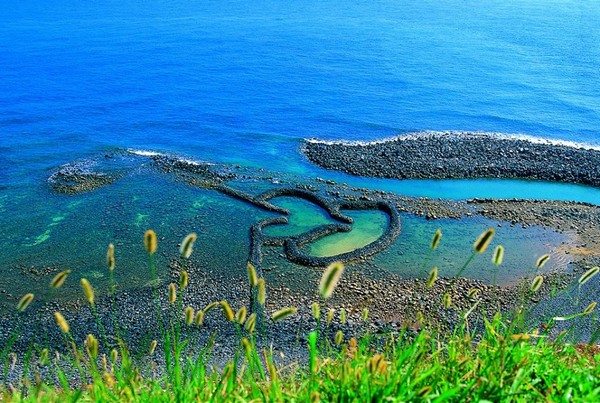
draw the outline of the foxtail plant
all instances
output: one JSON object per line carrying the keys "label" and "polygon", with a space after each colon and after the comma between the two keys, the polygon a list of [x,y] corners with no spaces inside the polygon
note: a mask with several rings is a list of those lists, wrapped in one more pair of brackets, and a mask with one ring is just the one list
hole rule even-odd
{"label": "foxtail plant", "polygon": [[64,270],[56,275],[51,281],[49,286],[53,289],[57,289],[61,287],[64,283],[71,272],[71,270]]}
{"label": "foxtail plant", "polygon": [[116,265],[115,253],[115,249],[114,244],[110,243],[108,246],[107,251],[106,261],[109,273],[109,290],[110,308],[113,320],[113,327],[114,327],[117,339],[121,339],[118,317],[115,304],[115,300],[116,286],[114,276],[114,272]]}
{"label": "foxtail plant", "polygon": [[421,277],[425,275],[427,266],[428,265],[433,253],[438,247],[442,237],[442,232],[440,228],[438,228],[434,234],[430,243],[428,252],[426,258],[425,258],[422,266],[421,269],[422,276]]}
{"label": "foxtail plant", "polygon": [[498,267],[502,264],[504,256],[504,247],[500,245],[498,245],[495,249],[493,254],[492,261],[494,265],[494,271],[493,275],[492,284],[494,286],[496,286],[496,278]]}
{"label": "foxtail plant", "polygon": [[80,281],[81,285],[85,298],[89,304],[101,335],[105,346],[108,350],[109,346],[108,339],[106,333],[99,316],[95,303],[95,295],[93,287],[87,279],[83,278]]}
{"label": "foxtail plant", "polygon": [[278,322],[287,318],[293,315],[297,312],[297,308],[293,307],[287,307],[277,311],[272,314],[271,318],[273,322]]}
{"label": "foxtail plant", "polygon": [[456,282],[463,272],[471,262],[475,256],[479,254],[483,254],[489,245],[495,233],[495,229],[489,228],[482,233],[473,245],[473,251],[471,255],[456,273],[450,283],[446,288],[446,292],[444,296],[443,301],[444,306],[447,310],[451,304],[447,300],[445,295],[449,295],[448,292]]}
{"label": "foxtail plant", "polygon": [[321,295],[323,299],[327,299],[331,296],[337,285],[339,281],[344,270],[344,265],[340,262],[335,262],[330,264],[324,272],[321,280],[319,289]]}
{"label": "foxtail plant", "polygon": [[5,380],[6,382],[6,374],[8,371],[8,356],[11,349],[17,340],[20,334],[22,323],[22,317],[25,310],[27,309],[34,299],[34,293],[27,293],[20,299],[16,306],[16,310],[17,322],[4,346],[0,350],[0,363],[4,363],[4,368]]}
{"label": "foxtail plant", "polygon": [[[482,399],[501,401],[513,399],[517,396],[533,400],[540,397],[557,402],[570,394],[583,401],[598,401],[598,389],[588,380],[597,378],[598,370],[580,368],[579,385],[570,380],[578,371],[564,378],[555,375],[565,368],[548,366],[555,362],[553,354],[561,348],[557,343],[548,343],[537,332],[516,330],[499,312],[490,320],[484,315],[483,320],[485,327],[477,343],[468,327],[467,319],[482,300],[478,299],[479,289],[470,289],[466,296],[477,301],[462,316],[465,322],[449,336],[430,329],[418,330],[409,341],[404,327],[398,334],[392,333],[382,336],[367,333],[357,341],[352,335],[336,329],[326,350],[319,351],[319,332],[313,331],[308,334],[309,359],[307,369],[300,366],[283,371],[275,365],[273,348],[263,349],[261,358],[255,342],[257,312],[249,313],[245,306],[234,312],[226,301],[214,302],[197,312],[190,306],[169,316],[170,330],[161,334],[165,357],[169,354],[167,375],[156,378],[141,378],[140,371],[149,372],[129,360],[127,350],[120,339],[121,353],[115,349],[104,355],[94,334],[88,334],[80,348],[74,343],[69,325],[60,312],[56,312],[55,319],[64,336],[82,385],[73,386],[69,381],[73,374],[62,369],[58,359],[53,362],[60,385],[59,391],[38,382],[31,387],[23,380],[23,388],[34,400],[122,400],[141,401],[163,399],[178,401],[287,400],[310,401],[378,401],[390,397],[405,401],[445,399],[460,401]],[[197,359],[183,357],[182,352],[189,339],[179,345],[178,336],[173,333],[173,323],[185,322],[185,326],[201,326],[205,315],[216,307],[221,307],[225,316],[238,331],[240,336],[234,359],[228,362],[220,374],[205,365],[204,357],[214,341],[214,335],[200,352],[190,347],[190,354],[197,355]],[[325,270],[318,292],[323,298],[331,296],[342,273]],[[178,282],[169,286],[171,313],[178,301],[182,300],[189,278],[184,270]],[[249,270],[248,280],[250,285],[258,288],[257,302],[264,306],[266,296],[264,279],[253,278]],[[597,303],[593,302],[577,314],[553,317],[553,321],[565,321],[576,317],[596,314]],[[274,323],[296,313],[296,307],[278,309],[271,317]],[[86,300],[92,307],[96,302],[93,288],[86,280],[81,283]],[[600,270],[592,267],[576,281],[579,288],[588,283]],[[17,316],[26,310],[33,299],[33,294],[26,294],[15,307]],[[145,350],[154,375],[155,350],[160,342],[153,340]],[[530,294],[539,291],[544,280],[540,275],[528,286]],[[19,392],[7,385],[0,393],[8,391],[9,401],[20,399]],[[49,350],[39,351],[39,366],[49,362]],[[312,306],[313,315],[318,322],[321,318],[321,306],[316,301]],[[448,292],[443,294],[443,303],[448,307],[454,304]],[[338,308],[340,323],[345,323],[346,311]],[[332,308],[326,316],[329,322],[333,321],[336,311]],[[573,362],[583,356],[561,356]],[[417,320],[424,322],[423,315],[418,311]],[[543,378],[536,374],[540,368],[544,369]],[[365,307],[362,320],[367,320],[368,312]],[[437,271],[429,279],[433,285]],[[546,388],[560,383],[561,388]],[[494,253],[494,265],[499,261]],[[538,344],[530,342],[539,337]],[[167,301],[166,292],[161,297]]]}
{"label": "foxtail plant", "polygon": [[148,253],[150,273],[151,275],[151,284],[153,291],[154,302],[156,313],[156,319],[161,333],[164,333],[161,311],[158,292],[158,279],[156,271],[155,260],[154,255],[157,249],[157,240],[156,233],[152,230],[147,230],[144,235],[144,245],[147,253]]}
{"label": "foxtail plant", "polygon": [[25,295],[19,300],[19,301],[16,307],[17,311],[21,313],[30,305],[34,298],[34,294],[33,293],[29,293]]}

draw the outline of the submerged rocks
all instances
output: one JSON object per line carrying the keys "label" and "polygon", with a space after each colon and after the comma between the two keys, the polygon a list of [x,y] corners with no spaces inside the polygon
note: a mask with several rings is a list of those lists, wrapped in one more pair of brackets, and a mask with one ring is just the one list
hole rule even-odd
{"label": "submerged rocks", "polygon": [[58,193],[69,194],[77,194],[97,189],[115,182],[116,178],[107,174],[87,171],[78,167],[67,166],[52,174],[49,178],[49,182],[53,190]]}

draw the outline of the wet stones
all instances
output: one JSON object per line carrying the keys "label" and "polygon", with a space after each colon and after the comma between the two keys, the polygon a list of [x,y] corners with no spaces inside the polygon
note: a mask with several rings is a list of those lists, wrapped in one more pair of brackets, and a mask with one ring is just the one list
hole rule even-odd
{"label": "wet stones", "polygon": [[[262,257],[260,250],[262,246],[284,246],[288,260],[301,265],[313,267],[323,267],[335,261],[351,261],[361,259],[376,253],[384,249],[394,241],[400,233],[401,229],[399,212],[394,204],[380,199],[374,200],[367,198],[359,200],[342,200],[322,197],[316,193],[299,188],[292,188],[284,187],[265,192],[253,199],[255,203],[262,203],[267,206],[272,205],[268,202],[273,198],[283,196],[298,197],[312,202],[326,210],[331,217],[340,221],[342,223],[321,226],[298,236],[267,238],[261,230],[267,225],[278,225],[287,223],[287,217],[280,217],[263,220],[252,227],[251,234],[251,250],[250,261],[259,268]],[[351,230],[352,219],[342,214],[340,210],[376,210],[383,211],[389,218],[389,224],[385,233],[377,240],[361,248],[345,253],[327,257],[318,257],[309,255],[302,250],[302,246],[321,238],[339,232],[347,232]]]}
{"label": "wet stones", "polygon": [[600,150],[581,148],[543,142],[534,142],[523,139],[503,137],[490,134],[448,132],[431,134],[425,133],[383,142],[362,144],[306,142],[302,150],[310,161],[324,168],[343,171],[351,174],[365,176],[404,179],[501,178],[528,179],[564,182],[596,186],[600,186]]}
{"label": "wet stones", "polygon": [[48,181],[53,190],[58,193],[67,194],[78,194],[84,192],[91,191],[110,184],[114,182],[117,178],[103,173],[93,172],[77,167],[69,166],[65,166],[50,176]]}

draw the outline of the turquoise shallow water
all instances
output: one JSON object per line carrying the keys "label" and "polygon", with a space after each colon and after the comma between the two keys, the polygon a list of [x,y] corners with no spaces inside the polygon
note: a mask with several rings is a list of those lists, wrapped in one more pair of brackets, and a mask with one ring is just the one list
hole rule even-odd
{"label": "turquoise shallow water", "polygon": [[[514,133],[594,144],[599,144],[600,98],[600,5],[595,2],[556,1],[551,3],[490,1],[483,4],[461,1],[404,3],[395,1],[346,3],[309,1],[285,6],[273,1],[220,3],[155,0],[141,4],[110,1],[102,4],[46,1],[17,2],[9,0],[0,14],[0,227],[0,271],[10,274],[0,288],[21,291],[30,288],[32,279],[22,274],[29,267],[71,268],[102,283],[105,247],[110,242],[117,242],[123,277],[133,284],[144,283],[143,254],[137,245],[145,228],[152,227],[161,233],[163,251],[176,251],[178,240],[191,230],[200,232],[203,263],[222,260],[221,268],[242,268],[247,257],[248,227],[265,214],[212,191],[188,188],[165,177],[135,175],[95,192],[74,196],[52,194],[46,180],[60,165],[125,148],[170,152],[192,159],[237,164],[314,178],[319,177],[408,195],[459,199],[475,197],[511,197],[574,200],[600,204],[600,190],[581,186],[520,181],[475,180],[447,181],[399,181],[357,178],[312,167],[298,151],[304,138],[374,140],[419,130],[451,130]],[[417,245],[426,245],[435,228],[424,221],[407,219],[408,225],[391,249],[376,257],[395,269],[419,260]],[[533,229],[522,233],[516,230],[502,234],[521,254],[558,241],[555,235]],[[455,240],[469,244],[485,223],[448,221],[448,235],[457,227]],[[383,230],[375,217],[360,236]],[[333,240],[312,244],[315,253],[326,253]],[[339,243],[356,244],[355,231]]]}

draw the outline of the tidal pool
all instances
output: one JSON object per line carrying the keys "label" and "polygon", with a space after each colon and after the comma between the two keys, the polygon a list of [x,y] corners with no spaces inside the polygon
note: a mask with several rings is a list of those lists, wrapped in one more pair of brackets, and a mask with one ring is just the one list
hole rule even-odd
{"label": "tidal pool", "polygon": [[[108,272],[105,259],[108,243],[115,243],[116,265],[115,276],[120,289],[148,285],[150,280],[147,257],[142,242],[144,230],[151,228],[157,232],[159,239],[157,262],[159,278],[168,279],[167,265],[170,259],[177,258],[179,241],[190,232],[197,232],[198,238],[191,260],[202,272],[222,277],[244,274],[250,251],[250,227],[261,220],[278,215],[216,191],[186,185],[169,176],[158,174],[130,175],[114,183],[91,192],[74,195],[58,195],[41,185],[2,199],[4,214],[12,214],[3,227],[4,233],[0,241],[0,291],[5,298],[0,298],[0,311],[12,311],[19,297],[28,292],[35,292],[37,301],[53,298],[81,298],[79,279],[85,277],[91,280],[99,295],[108,289]],[[439,267],[441,275],[453,275],[470,254],[473,242],[482,231],[491,226],[498,231],[489,251],[475,258],[463,275],[492,282],[491,253],[496,244],[502,244],[506,248],[505,260],[497,272],[497,283],[507,284],[528,274],[540,255],[550,253],[552,258],[544,269],[564,268],[566,247],[571,241],[569,236],[539,227],[524,228],[479,217],[453,219],[428,220],[409,214],[402,214],[402,230],[398,238],[386,249],[370,257],[369,261],[381,268],[407,278],[422,276],[435,265]],[[344,210],[354,221],[350,232],[329,235],[304,246],[304,250],[315,256],[332,256],[362,247],[374,241],[384,233],[389,223],[384,212]],[[264,227],[264,234],[268,236],[292,236],[302,234],[318,226],[336,223],[324,209],[301,198],[277,197],[270,201],[290,211],[289,224]],[[270,270],[267,278],[275,278],[278,273],[293,273],[300,284],[320,271],[288,262],[281,248],[265,247],[265,251],[273,251],[265,261],[265,270]],[[54,274],[67,268],[73,271],[65,286],[57,293],[51,293],[48,284]],[[438,227],[444,234],[438,250],[427,260],[430,238]],[[249,183],[244,190],[257,195],[269,187],[259,181],[255,189]],[[277,277],[281,283],[286,279]]]}
{"label": "tidal pool", "polygon": [[[329,257],[359,249],[375,241],[383,235],[389,224],[389,219],[386,214],[378,210],[342,210],[343,214],[353,219],[352,228],[350,232],[341,232],[326,236],[304,246],[304,250],[311,255],[319,257]],[[271,203],[289,209],[288,224],[265,227],[263,233],[268,236],[293,236],[298,235],[320,226],[339,222],[331,218],[325,210],[315,204],[300,198],[286,197],[272,198]]]}

